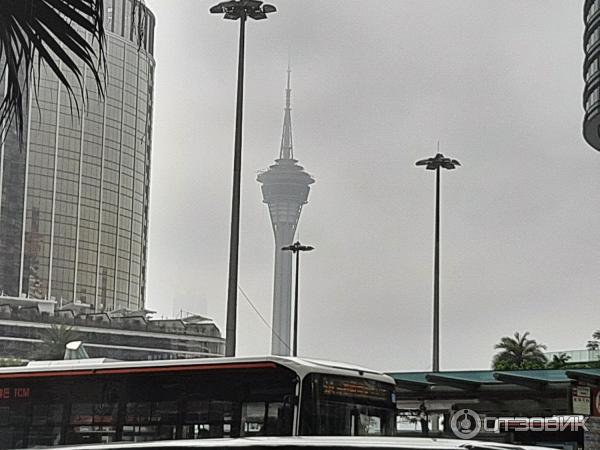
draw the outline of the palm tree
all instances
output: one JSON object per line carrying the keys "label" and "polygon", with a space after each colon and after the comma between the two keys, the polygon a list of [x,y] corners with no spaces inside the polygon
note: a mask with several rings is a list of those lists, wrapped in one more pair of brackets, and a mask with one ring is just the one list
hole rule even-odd
{"label": "palm tree", "polygon": [[501,338],[500,342],[493,348],[500,350],[493,358],[492,365],[494,370],[513,370],[542,368],[546,367],[547,359],[542,350],[546,349],[546,345],[540,344],[535,340],[528,338],[529,332],[522,333],[515,332],[513,337],[506,336]]}
{"label": "palm tree", "polygon": [[600,330],[596,330],[592,335],[592,340],[588,341],[587,346],[586,346],[588,350],[595,351],[600,350]]}
{"label": "palm tree", "polygon": [[562,369],[566,368],[571,357],[565,353],[561,353],[558,355],[553,355],[552,360],[548,363],[547,367],[550,369]]}
{"label": "palm tree", "polygon": [[69,326],[62,324],[52,324],[50,328],[44,329],[41,334],[42,341],[44,341],[40,352],[38,356],[41,359],[47,360],[64,359],[66,344],[72,341],[79,340],[79,334]]}
{"label": "palm tree", "polygon": [[19,138],[23,134],[23,107],[28,94],[30,83],[36,79],[36,72],[42,63],[51,69],[65,87],[71,99],[77,101],[71,83],[66,75],[68,71],[74,75],[84,98],[82,62],[94,77],[101,96],[103,96],[104,39],[103,12],[103,0],[0,0],[0,60],[3,67],[0,73],[0,78],[6,77],[6,90],[1,86],[0,120],[2,132],[6,130],[14,120]]}

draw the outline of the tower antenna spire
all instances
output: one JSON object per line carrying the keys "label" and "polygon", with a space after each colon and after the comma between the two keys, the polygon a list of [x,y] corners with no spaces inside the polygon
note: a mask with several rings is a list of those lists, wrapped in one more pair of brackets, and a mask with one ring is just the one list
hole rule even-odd
{"label": "tower antenna spire", "polygon": [[285,109],[281,147],[278,159],[266,170],[259,173],[257,180],[262,186],[263,202],[268,205],[275,243],[272,323],[271,354],[289,356],[292,348],[291,332],[292,328],[292,310],[296,318],[295,310],[292,306],[292,269],[293,263],[292,252],[282,250],[292,245],[303,206],[307,203],[311,185],[315,182],[314,178],[299,165],[293,154],[292,143],[291,112],[291,68],[288,60]]}
{"label": "tower antenna spire", "polygon": [[287,77],[286,96],[286,103],[284,111],[284,117],[282,137],[280,153],[280,159],[294,159],[293,150],[291,116],[291,71],[289,57],[288,59]]}

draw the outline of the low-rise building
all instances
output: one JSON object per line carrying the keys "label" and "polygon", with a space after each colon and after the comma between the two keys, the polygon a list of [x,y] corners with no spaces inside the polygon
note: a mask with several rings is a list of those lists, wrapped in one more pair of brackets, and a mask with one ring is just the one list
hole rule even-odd
{"label": "low-rise building", "polygon": [[95,312],[91,306],[80,302],[71,303],[61,308],[55,300],[43,300],[0,296],[0,358],[37,359],[40,348],[49,330],[58,327],[69,327],[79,340],[83,341],[86,350],[90,357],[137,360],[190,358],[223,356],[225,342],[219,329],[212,319],[197,315],[193,315],[179,319],[154,319],[150,310],[132,311],[123,309],[110,312]]}

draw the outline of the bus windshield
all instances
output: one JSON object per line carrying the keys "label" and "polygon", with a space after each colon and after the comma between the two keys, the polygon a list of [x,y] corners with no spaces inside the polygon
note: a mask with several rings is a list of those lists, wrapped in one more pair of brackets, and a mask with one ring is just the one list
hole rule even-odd
{"label": "bus windshield", "polygon": [[395,421],[395,407],[393,386],[367,379],[334,375],[310,374],[303,380],[301,412],[301,435],[392,435]]}

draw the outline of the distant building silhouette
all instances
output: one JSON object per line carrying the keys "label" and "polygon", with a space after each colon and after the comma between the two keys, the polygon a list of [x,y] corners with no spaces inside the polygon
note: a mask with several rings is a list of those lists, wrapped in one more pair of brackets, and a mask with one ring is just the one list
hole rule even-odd
{"label": "distant building silhouette", "polygon": [[279,158],[265,171],[258,176],[257,181],[262,183],[263,202],[268,204],[274,234],[275,242],[272,336],[272,355],[289,355],[291,346],[291,322],[292,304],[291,300],[292,280],[292,252],[281,251],[281,248],[292,244],[303,205],[307,203],[310,186],[315,181],[297,162],[294,158],[292,140],[290,71],[288,67],[286,99],[281,146]]}
{"label": "distant building silhouette", "polygon": [[586,0],[584,6],[584,20],[585,24],[584,41],[584,45],[585,57],[583,70],[584,74],[585,86],[583,98],[585,113],[583,125],[583,134],[585,139],[591,146],[600,151],[600,0]]}

